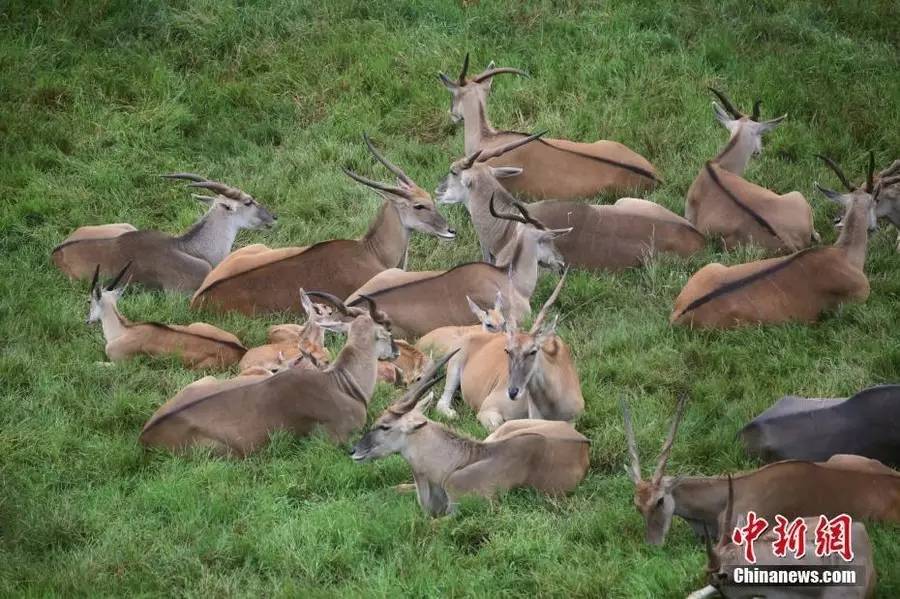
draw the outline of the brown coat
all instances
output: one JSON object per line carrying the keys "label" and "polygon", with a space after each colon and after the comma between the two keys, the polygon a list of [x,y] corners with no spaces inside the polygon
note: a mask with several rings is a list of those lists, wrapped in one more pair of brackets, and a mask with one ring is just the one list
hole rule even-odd
{"label": "brown coat", "polygon": [[223,369],[237,363],[243,356],[247,350],[235,336],[214,326],[203,323],[194,323],[186,326],[155,323],[138,323],[134,324],[125,322],[126,332],[106,344],[105,350],[109,359],[113,361],[125,360],[136,355],[161,356],[177,355],[186,367],[198,369],[213,368]]}

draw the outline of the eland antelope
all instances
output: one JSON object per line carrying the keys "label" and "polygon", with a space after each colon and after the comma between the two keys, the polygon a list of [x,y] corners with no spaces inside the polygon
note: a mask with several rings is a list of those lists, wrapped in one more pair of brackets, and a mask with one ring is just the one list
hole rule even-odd
{"label": "eland antelope", "polygon": [[825,460],[836,454],[853,454],[876,459],[892,467],[900,467],[900,385],[884,385],[865,389],[849,398],[827,399],[811,399],[788,395],[749,422],[739,433],[748,454],[767,462],[789,459]]}
{"label": "eland antelope", "polygon": [[397,339],[395,343],[399,356],[391,361],[383,361],[378,363],[378,380],[386,382],[396,386],[408,386],[419,379],[427,368],[431,365],[431,361],[427,355],[416,347],[403,340]]}
{"label": "eland antelope", "polygon": [[[754,542],[755,561],[751,564],[746,558],[743,548],[733,543],[731,533],[736,526],[742,525],[742,518],[735,518],[733,512],[733,486],[729,478],[728,498],[723,518],[724,526],[717,545],[713,546],[709,535],[705,534],[707,554],[707,574],[710,585],[689,595],[687,599],[703,599],[720,596],[730,599],[751,599],[763,597],[767,599],[793,599],[799,596],[823,599],[860,599],[873,596],[877,575],[873,564],[874,553],[865,525],[860,522],[853,522],[848,533],[852,541],[853,559],[849,562],[839,555],[828,555],[818,556],[812,548],[817,544],[816,531],[820,521],[819,516],[803,518],[803,541],[805,550],[802,556],[795,554],[779,556],[774,553],[774,544],[779,539],[773,527],[765,531]],[[856,584],[843,586],[828,585],[822,586],[806,585],[802,587],[778,584],[748,584],[734,579],[734,568],[775,567],[789,565],[794,568],[833,568],[852,565],[857,575]]]}
{"label": "eland antelope", "polygon": [[513,319],[508,322],[506,335],[484,333],[469,335],[461,345],[461,350],[450,362],[447,369],[447,382],[437,406],[438,411],[451,419],[457,415],[451,406],[454,393],[459,388],[466,403],[477,411],[479,421],[489,430],[494,430],[506,421],[523,418],[570,421],[583,412],[584,403],[579,380],[569,348],[555,334],[556,320],[545,322],[548,311],[559,295],[566,277],[565,273],[536,317],[529,333],[519,332]]}
{"label": "eland antelope", "polygon": [[[556,243],[567,264],[576,268],[618,270],[639,265],[648,257],[658,253],[671,253],[686,257],[704,249],[705,239],[690,222],[656,203],[636,198],[621,198],[613,205],[592,205],[575,201],[542,201],[528,205],[528,214],[553,228],[572,227],[572,232]],[[520,176],[522,169],[511,167],[496,167],[484,161],[485,152],[476,153],[453,162],[448,174],[434,193],[439,204],[463,203],[469,212],[481,246],[483,260],[501,262],[507,260],[521,225],[512,220],[498,220],[492,201],[504,209],[515,207],[521,208],[511,194],[501,185],[500,180]]]}
{"label": "eland antelope", "polygon": [[803,195],[796,191],[781,195],[749,182],[742,176],[752,156],[761,153],[763,135],[780,125],[786,115],[766,121],[760,121],[760,101],[755,102],[752,114],[748,115],[739,112],[722,92],[711,89],[723,104],[712,103],[716,118],[731,134],[729,142],[715,158],[705,163],[688,191],[685,208],[685,216],[702,234],[722,239],[726,248],[751,243],[773,251],[796,251],[809,246],[815,237],[812,210]]}
{"label": "eland antelope", "polygon": [[554,245],[555,239],[567,233],[572,229],[549,229],[537,222],[521,229],[508,263],[499,266],[483,262],[466,263],[445,271],[409,272],[387,272],[375,277],[351,295],[347,301],[348,305],[358,304],[367,296],[377,299],[380,307],[390,316],[398,337],[417,338],[440,327],[478,324],[475,316],[470,310],[469,301],[485,305],[502,290],[508,306],[508,318],[519,319],[530,314],[530,299],[536,285],[540,265],[562,272],[564,264]]}
{"label": "eland antelope", "polygon": [[[900,474],[877,461],[858,456],[838,454],[824,462],[789,460],[767,465],[732,477],[739,498],[735,503],[735,510],[739,515],[753,509],[760,517],[772,519],[777,514],[789,518],[824,515],[830,518],[845,512],[855,519],[900,522]],[[729,482],[724,476],[666,476],[665,471],[687,398],[682,397],[658,458],[656,468],[650,480],[643,479],[629,410],[623,401],[622,407],[629,459],[626,471],[635,486],[634,504],[646,523],[646,543],[662,546],[675,514],[685,520],[699,537],[706,531],[716,537],[719,533],[719,519],[725,508]]]}
{"label": "eland antelope", "polygon": [[322,304],[314,304],[301,287],[300,292],[301,305],[308,318],[303,325],[289,323],[270,326],[267,335],[267,344],[249,349],[238,364],[241,371],[257,368],[267,369],[274,373],[282,370],[284,362],[300,359],[294,367],[307,368],[325,368],[331,361],[330,353],[325,346],[325,329],[320,322],[327,321],[332,311]]}
{"label": "eland antelope", "polygon": [[371,154],[398,178],[395,186],[379,183],[345,169],[347,176],[373,189],[384,199],[381,209],[365,235],[357,240],[329,240],[305,247],[271,249],[261,245],[250,246],[233,253],[208,275],[193,297],[192,307],[205,306],[221,310],[236,310],[248,314],[298,309],[296,285],[324,290],[343,299],[377,274],[387,269],[405,268],[411,231],[417,231],[446,239],[455,239],[455,233],[437,210],[429,194],[416,185],[404,172],[381,155],[364,135],[366,144]]}
{"label": "eland antelope", "polygon": [[[869,294],[869,282],[863,271],[869,233],[876,225],[873,207],[872,165],[866,185],[844,194],[819,186],[823,194],[844,207],[840,235],[833,246],[809,248],[790,255],[726,267],[719,263],[712,263],[702,268],[691,277],[676,299],[670,322],[702,328],[725,328],[754,323],[781,323],[789,321],[816,322],[821,314],[844,303],[865,301]],[[828,164],[840,171],[829,159]]]}
{"label": "eland antelope", "polygon": [[390,321],[370,302],[367,309],[349,308],[331,294],[309,291],[309,295],[322,298],[335,307],[349,322],[337,319],[322,323],[323,327],[347,334],[346,343],[332,364],[324,370],[290,368],[274,374],[237,377],[228,381],[201,380],[185,389],[158,409],[144,427],[139,440],[144,446],[180,451],[192,447],[204,447],[220,454],[248,455],[264,445],[274,431],[284,431],[297,436],[307,436],[320,426],[336,444],[346,442],[351,433],[365,425],[368,405],[376,384],[377,360],[397,357],[390,331]]}
{"label": "eland antelope", "polygon": [[195,323],[185,326],[148,322],[132,323],[118,311],[117,303],[125,288],[117,286],[131,266],[128,262],[111,283],[104,288],[99,284],[101,265],[96,265],[91,286],[88,324],[100,322],[105,340],[105,352],[110,361],[122,361],[141,355],[157,357],[164,356],[177,356],[186,367],[199,369],[210,368],[225,368],[238,362],[247,350],[234,335],[206,323]]}
{"label": "eland antelope", "polygon": [[492,309],[484,310],[467,296],[466,298],[470,309],[481,323],[477,325],[455,326],[440,327],[422,336],[416,344],[416,349],[436,355],[446,354],[460,347],[464,340],[470,336],[481,333],[498,333],[505,330],[506,321],[503,311],[503,299],[502,292],[498,291]]}
{"label": "eland antelope", "polygon": [[[541,139],[538,143],[521,147],[502,158],[494,157],[491,165],[516,167],[524,170],[522,175],[503,183],[511,193],[535,199],[573,199],[591,197],[603,192],[647,191],[655,187],[659,180],[653,165],[642,156],[620,143],[604,140],[588,143],[582,143],[559,139]],[[469,58],[467,53],[460,76],[455,82],[441,72],[439,78],[452,95],[450,114],[454,124],[464,120],[465,153],[470,154],[482,149],[487,150],[528,136],[522,132],[495,130],[488,121],[486,103],[493,76],[502,73],[526,74],[520,70],[506,67],[489,69],[471,78],[467,77]]]}
{"label": "eland antelope", "polygon": [[236,188],[189,173],[173,173],[162,177],[191,181],[187,187],[209,190],[216,195],[192,195],[209,206],[206,214],[181,236],[173,236],[154,230],[141,231],[126,223],[83,227],[78,229],[53,250],[52,258],[57,267],[72,279],[84,279],[90,276],[96,265],[100,265],[101,276],[111,276],[121,270],[126,263],[132,263],[130,279],[149,287],[191,293],[200,286],[204,279],[229,253],[239,230],[272,226],[277,217],[248,194]]}
{"label": "eland antelope", "polygon": [[377,459],[398,453],[409,463],[413,473],[419,504],[425,513],[433,517],[452,513],[460,497],[471,494],[490,497],[504,490],[520,487],[531,487],[545,494],[560,495],[569,492],[583,479],[589,466],[589,440],[565,422],[526,419],[507,422],[482,441],[467,438],[425,417],[425,411],[432,398],[420,399],[439,378],[438,371],[452,355],[447,355],[432,367],[413,388],[386,409],[352,450],[352,460],[359,462]]}

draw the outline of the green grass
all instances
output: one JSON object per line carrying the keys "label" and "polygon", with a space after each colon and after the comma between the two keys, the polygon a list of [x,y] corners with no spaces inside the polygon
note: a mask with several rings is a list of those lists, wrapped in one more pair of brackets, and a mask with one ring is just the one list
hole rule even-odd
{"label": "green grass", "polygon": [[[900,264],[892,230],[882,228],[871,241],[867,269],[873,289],[868,303],[844,308],[817,324],[702,333],[671,329],[666,322],[674,298],[691,273],[709,261],[740,262],[752,254],[710,251],[689,261],[665,260],[619,275],[574,274],[560,299],[561,331],[577,358],[587,409],[577,425],[592,441],[590,474],[571,497],[557,501],[519,490],[494,503],[466,500],[455,517],[429,522],[411,496],[390,489],[411,476],[401,458],[360,466],[323,440],[278,438],[261,454],[243,462],[142,452],[135,440],[142,424],[160,404],[197,376],[170,362],[139,361],[104,368],[100,330],[86,328],[87,285],[68,282],[48,261],[53,246],[79,225],[123,221],[173,232],[185,229],[201,210],[177,187],[154,174],[187,169],[239,185],[280,214],[278,230],[240,235],[239,244],[294,245],[361,234],[378,207],[376,197],[339,173],[344,163],[381,178],[359,139],[365,130],[424,187],[432,189],[462,150],[461,132],[448,125],[449,96],[434,76],[439,69],[455,74],[467,49],[477,69],[491,60],[529,70],[532,79],[497,78],[489,107],[494,124],[582,140],[615,138],[650,158],[666,180],[651,198],[681,213],[686,190],[699,168],[727,138],[712,116],[706,85],[720,85],[744,108],[759,96],[766,115],[790,113],[746,176],[777,191],[800,190],[815,204],[817,229],[831,242],[833,209],[811,191],[813,180],[835,181],[811,154],[832,154],[859,181],[868,148],[886,165],[900,148],[900,32],[895,1],[857,1],[465,2],[367,0],[330,2],[108,1],[89,2],[0,2],[0,312],[2,408],[0,412],[0,594],[12,595],[356,596],[435,595],[675,597],[701,585],[705,556],[684,523],[676,520],[665,548],[646,547],[624,472],[625,444],[616,400],[631,400],[646,468],[659,448],[678,393],[688,389],[692,399],[670,464],[671,472],[712,474],[753,467],[734,439],[740,425],[782,395],[842,396],[872,384],[900,380]],[[190,313],[185,298],[132,290],[121,306],[131,318],[181,322],[205,318],[256,344],[277,317],[258,319]],[[420,237],[414,239],[411,268],[442,268],[479,255],[465,212],[458,205],[445,212],[461,234],[455,245]],[[897,527],[872,526],[882,597],[900,597],[900,541]],[[547,298],[555,279],[542,278],[535,301]],[[380,386],[373,416],[394,393]],[[459,427],[483,435],[469,411]]]}

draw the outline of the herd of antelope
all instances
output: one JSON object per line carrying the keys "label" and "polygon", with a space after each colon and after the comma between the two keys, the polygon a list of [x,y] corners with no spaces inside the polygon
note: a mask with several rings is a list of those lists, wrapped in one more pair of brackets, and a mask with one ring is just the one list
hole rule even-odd
{"label": "herd of antelope", "polygon": [[[187,386],[150,416],[139,436],[142,445],[179,452],[197,447],[238,458],[259,450],[276,430],[303,437],[321,429],[334,443],[345,444],[366,425],[370,400],[380,379],[408,389],[374,421],[350,452],[358,463],[399,453],[410,465],[420,507],[431,516],[451,514],[463,494],[493,495],[523,485],[554,496],[572,491],[589,472],[589,440],[572,425],[586,409],[574,355],[559,333],[553,308],[570,268],[607,272],[642,266],[660,252],[686,258],[704,250],[711,239],[727,250],[752,244],[772,257],[733,266],[711,263],[695,272],[675,299],[669,322],[699,329],[814,320],[844,302],[864,302],[870,291],[864,267],[868,237],[882,217],[900,229],[900,160],[876,174],[873,154],[863,183],[855,186],[832,159],[822,157],[846,191],[815,186],[841,209],[836,244],[820,246],[810,205],[800,192],[777,193],[743,178],[748,162],[761,151],[763,136],[783,123],[785,116],[762,121],[758,100],[750,114],[739,112],[724,94],[714,89],[713,115],[731,134],[721,152],[702,165],[686,196],[684,217],[646,199],[623,197],[610,206],[585,202],[599,193],[649,192],[661,181],[650,161],[620,143],[604,140],[586,143],[495,129],[487,119],[487,102],[495,75],[523,71],[491,65],[481,74],[468,76],[468,54],[459,77],[438,76],[451,95],[451,119],[464,124],[465,155],[454,161],[435,193],[437,201],[363,136],[369,152],[395,179],[386,184],[345,169],[346,175],[380,195],[382,206],[362,238],[322,240],[307,246],[271,248],[259,244],[231,250],[239,230],[274,226],[276,216],[247,192],[188,172],[163,175],[186,185],[209,208],[182,236],[139,230],[126,223],[80,227],[52,251],[53,262],[71,279],[92,279],[88,323],[100,321],[109,361],[142,356],[177,356],[187,368],[224,370],[238,364],[240,375],[225,379],[207,376]],[[708,542],[710,585],[693,596],[739,595],[726,570],[742,559],[729,535],[737,517],[751,510],[764,517],[806,518],[847,514],[857,519],[857,561],[866,577],[848,596],[869,596],[874,584],[874,568],[863,521],[900,521],[900,449],[900,386],[870,388],[849,399],[784,398],[740,431],[748,453],[770,463],[753,471],[714,476],[671,476],[665,472],[688,400],[682,396],[650,479],[643,478],[630,408],[621,403],[635,506],[645,521],[647,543],[662,545],[676,515]],[[185,325],[130,321],[116,306],[128,284],[191,294],[191,306],[212,312],[305,313],[305,323],[272,325],[265,345],[248,349],[232,334],[204,322]],[[456,236],[437,205],[463,203],[481,245],[480,260],[435,271],[408,270],[410,237],[414,231],[452,241]],[[447,421],[456,418],[455,391],[490,434],[479,442],[427,417],[444,366],[447,382],[434,407]],[[556,288],[532,320],[531,302],[542,268],[561,274]],[[325,346],[326,331],[347,337],[335,356]],[[786,590],[770,589],[764,596],[790,596]],[[833,588],[822,587],[816,596],[832,596]]]}

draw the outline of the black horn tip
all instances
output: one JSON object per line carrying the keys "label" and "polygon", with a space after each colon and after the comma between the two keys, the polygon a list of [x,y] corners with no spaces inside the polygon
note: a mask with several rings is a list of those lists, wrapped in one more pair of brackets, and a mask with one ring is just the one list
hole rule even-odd
{"label": "black horn tip", "polygon": [[757,99],[754,104],[751,117],[751,120],[758,121],[760,117],[760,109],[762,102],[761,100]]}
{"label": "black horn tip", "polygon": [[129,260],[126,264],[110,284],[106,288],[107,291],[111,291],[115,289],[125,274],[131,266],[134,260]]}
{"label": "black horn tip", "polygon": [[95,289],[99,280],[100,271],[101,267],[100,264],[97,264],[93,275],[91,286],[91,290]]}

